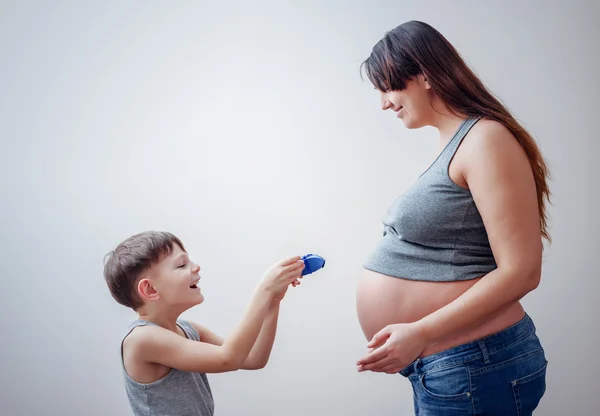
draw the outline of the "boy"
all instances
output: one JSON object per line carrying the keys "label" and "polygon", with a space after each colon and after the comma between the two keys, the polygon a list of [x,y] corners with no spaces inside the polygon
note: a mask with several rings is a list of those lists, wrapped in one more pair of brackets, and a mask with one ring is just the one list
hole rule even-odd
{"label": "boy", "polygon": [[256,288],[247,310],[238,325],[227,339],[223,339],[206,328],[194,322],[179,319],[180,314],[203,301],[203,296],[198,286],[200,266],[191,261],[181,241],[171,233],[151,231],[133,235],[118,245],[108,256],[104,269],[104,277],[111,294],[117,302],[136,311],[140,317],[130,325],[121,343],[121,360],[127,395],[134,415],[214,415],[214,402],[206,373],[216,373],[246,369],[261,369],[267,364],[275,337],[280,301],[290,285],[299,285],[304,264],[299,256],[280,261],[267,270]]}

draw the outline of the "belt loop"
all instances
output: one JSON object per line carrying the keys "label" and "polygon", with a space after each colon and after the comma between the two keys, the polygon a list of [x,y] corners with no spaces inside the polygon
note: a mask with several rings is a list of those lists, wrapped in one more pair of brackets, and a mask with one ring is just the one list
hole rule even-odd
{"label": "belt loop", "polygon": [[415,373],[418,374],[419,374],[418,372],[419,368],[419,364],[421,364],[421,358],[417,358],[414,362],[413,367]]}
{"label": "belt loop", "polygon": [[417,366],[420,360],[420,358],[418,358],[412,362],[403,369],[399,373],[405,377],[409,377],[412,374],[417,372]]}
{"label": "belt loop", "polygon": [[487,364],[491,363],[490,362],[489,358],[489,354],[486,346],[484,342],[482,341],[478,341],[479,346],[483,355],[484,362]]}

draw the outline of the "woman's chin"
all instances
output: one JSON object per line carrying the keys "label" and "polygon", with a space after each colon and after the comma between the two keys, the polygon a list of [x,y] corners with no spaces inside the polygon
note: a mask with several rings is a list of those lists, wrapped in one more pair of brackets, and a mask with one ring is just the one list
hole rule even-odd
{"label": "woman's chin", "polygon": [[405,117],[401,119],[407,129],[417,129],[424,126],[423,125],[423,124],[418,122],[418,120],[414,120],[413,118],[409,117]]}

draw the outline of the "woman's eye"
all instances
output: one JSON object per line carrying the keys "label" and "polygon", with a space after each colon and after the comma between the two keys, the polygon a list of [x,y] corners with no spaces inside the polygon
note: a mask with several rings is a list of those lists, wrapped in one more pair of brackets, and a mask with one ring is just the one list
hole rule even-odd
{"label": "woman's eye", "polygon": [[178,266],[178,268],[185,268],[186,266],[186,264],[181,264],[183,265]]}

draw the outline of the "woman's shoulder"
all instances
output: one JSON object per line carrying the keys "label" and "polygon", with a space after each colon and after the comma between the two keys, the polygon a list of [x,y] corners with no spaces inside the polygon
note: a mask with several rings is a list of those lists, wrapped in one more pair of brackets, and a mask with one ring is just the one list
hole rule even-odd
{"label": "woman's shoulder", "polygon": [[514,135],[505,125],[500,122],[486,118],[482,118],[474,125],[461,146],[463,154],[469,159],[476,158],[481,161],[489,158],[493,158],[497,162],[504,160],[508,162],[514,162],[520,160],[526,161],[526,156],[523,148]]}
{"label": "woman's shoulder", "polygon": [[472,136],[477,136],[478,140],[475,142],[482,144],[488,143],[499,140],[511,139],[515,140],[515,136],[505,125],[498,121],[486,118],[482,118],[476,123],[475,123],[471,130]]}

